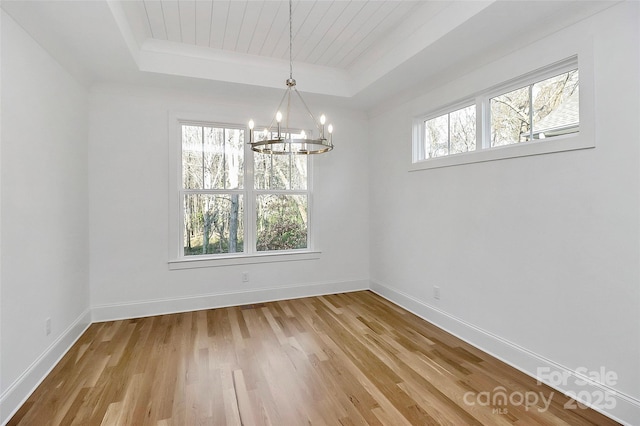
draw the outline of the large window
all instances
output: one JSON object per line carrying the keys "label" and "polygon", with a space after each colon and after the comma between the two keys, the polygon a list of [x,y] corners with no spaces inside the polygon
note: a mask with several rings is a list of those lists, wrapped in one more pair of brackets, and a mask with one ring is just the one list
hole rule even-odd
{"label": "large window", "polygon": [[210,123],[180,122],[181,152],[180,171],[181,180],[179,194],[181,202],[180,234],[182,245],[178,258],[215,257],[234,254],[252,254],[270,252],[285,252],[309,248],[309,192],[308,157],[291,155],[274,156],[254,153],[245,142],[245,129],[239,126],[219,125]]}
{"label": "large window", "polygon": [[[579,71],[576,56],[478,93],[466,100],[438,110],[431,114],[418,117],[414,120],[413,149],[413,163],[421,163],[413,169],[429,168],[480,161],[590,147],[583,143],[556,143],[566,136],[577,135],[580,129]],[[462,160],[448,159],[467,153]],[[506,146],[513,146],[507,151],[497,150]],[[528,149],[519,148],[528,144]]]}

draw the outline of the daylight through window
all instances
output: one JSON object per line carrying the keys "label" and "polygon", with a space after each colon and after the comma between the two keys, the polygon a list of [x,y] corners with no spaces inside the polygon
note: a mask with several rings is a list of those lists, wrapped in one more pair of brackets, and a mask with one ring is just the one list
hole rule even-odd
{"label": "daylight through window", "polygon": [[[308,155],[274,155],[254,153],[254,167],[256,202],[256,251],[303,249],[308,247],[308,197],[307,193],[308,181]],[[302,138],[301,134],[293,134],[293,138]],[[272,138],[278,136],[273,133]],[[285,137],[289,137],[288,132]]]}
{"label": "daylight through window", "polygon": [[[539,141],[580,132],[579,93],[579,72],[577,66],[577,57],[573,57],[507,83],[477,94],[466,102],[457,104],[449,109],[440,110],[434,114],[418,117],[414,121],[414,163],[426,160],[441,162],[438,158],[464,153],[486,151],[503,146],[527,143],[539,143]],[[472,162],[472,157],[462,162]],[[507,158],[495,154],[495,158]],[[448,160],[445,164],[456,164]],[[547,152],[554,152],[552,148]]]}
{"label": "daylight through window", "polygon": [[491,126],[491,147],[528,141],[577,132],[579,125],[579,75],[577,69],[495,97],[490,100]]}
{"label": "daylight through window", "polygon": [[426,158],[431,158],[443,156],[475,150],[476,142],[476,115],[475,106],[472,105],[467,107],[445,114],[429,120],[425,121]]}
{"label": "daylight through window", "polygon": [[284,155],[273,156],[255,153],[249,149],[244,139],[245,129],[238,127],[181,123],[181,171],[182,181],[180,198],[183,204],[181,221],[182,225],[183,256],[213,256],[223,254],[297,250],[308,248],[309,225],[308,156]]}

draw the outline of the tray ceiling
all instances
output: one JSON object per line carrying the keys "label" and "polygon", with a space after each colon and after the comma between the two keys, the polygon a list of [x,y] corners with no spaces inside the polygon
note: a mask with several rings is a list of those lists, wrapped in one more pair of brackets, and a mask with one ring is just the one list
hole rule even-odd
{"label": "tray ceiling", "polygon": [[[358,108],[379,109],[385,100],[407,96],[418,88],[424,90],[461,75],[616,3],[608,0],[596,1],[497,1],[321,0],[293,0],[293,47],[294,75],[302,92],[338,98]],[[100,83],[117,83],[189,87],[201,90],[244,92],[249,96],[283,88],[289,72],[288,49],[288,2],[279,0],[130,0],[22,1],[2,0],[0,6],[73,75],[88,86]]]}

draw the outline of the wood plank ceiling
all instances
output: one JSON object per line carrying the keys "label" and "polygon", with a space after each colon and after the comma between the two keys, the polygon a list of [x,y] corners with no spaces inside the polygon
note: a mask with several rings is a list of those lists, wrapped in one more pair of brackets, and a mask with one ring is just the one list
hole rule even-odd
{"label": "wood plank ceiling", "polygon": [[[259,1],[181,0],[145,0],[136,2],[128,2],[129,19],[135,19],[148,38],[199,46],[233,52],[288,60],[289,52],[288,15],[288,2],[276,0]],[[347,69],[378,42],[398,26],[420,6],[421,1],[311,0],[293,1],[293,59],[297,62],[304,62],[324,66]]]}

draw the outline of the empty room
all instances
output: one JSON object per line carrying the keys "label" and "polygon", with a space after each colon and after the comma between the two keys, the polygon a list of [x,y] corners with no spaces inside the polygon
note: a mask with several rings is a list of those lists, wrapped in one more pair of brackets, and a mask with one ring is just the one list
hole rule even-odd
{"label": "empty room", "polygon": [[640,5],[639,1],[157,0],[0,1],[0,425],[618,425],[640,425]]}

